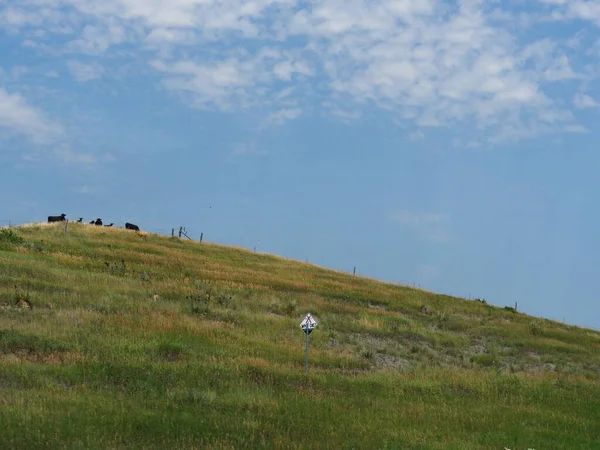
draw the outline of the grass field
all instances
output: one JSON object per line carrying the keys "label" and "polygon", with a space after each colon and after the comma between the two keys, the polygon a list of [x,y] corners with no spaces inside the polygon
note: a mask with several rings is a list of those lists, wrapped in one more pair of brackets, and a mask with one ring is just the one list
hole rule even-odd
{"label": "grass field", "polygon": [[[61,224],[24,226],[0,232],[0,449],[67,448],[96,449],[119,448],[238,448],[539,449],[600,449],[600,333],[529,316],[485,304],[379,282],[271,256],[238,249],[149,235],[146,239],[131,231],[70,223],[68,235]],[[309,310],[320,324],[310,338],[310,370],[304,375],[304,336],[298,325]]]}

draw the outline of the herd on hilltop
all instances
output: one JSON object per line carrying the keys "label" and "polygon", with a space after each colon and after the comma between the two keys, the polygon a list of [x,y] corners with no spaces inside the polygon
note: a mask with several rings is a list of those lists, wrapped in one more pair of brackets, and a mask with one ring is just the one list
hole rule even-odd
{"label": "herd on hilltop", "polygon": [[[61,222],[66,221],[66,214],[63,213],[59,216],[48,216],[48,223]],[[107,225],[103,225],[101,218],[97,218],[96,220],[92,220],[89,224],[91,225],[108,227],[112,227],[115,223],[111,223]],[[139,232],[140,230],[138,226],[134,224],[126,222],[125,225],[125,229],[137,231]],[[83,218],[80,217],[77,221],[77,223],[83,223]]]}

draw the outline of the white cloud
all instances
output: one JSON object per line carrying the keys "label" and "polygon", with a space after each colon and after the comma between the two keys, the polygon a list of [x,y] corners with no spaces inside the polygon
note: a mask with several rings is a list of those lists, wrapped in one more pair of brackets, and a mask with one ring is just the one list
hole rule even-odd
{"label": "white cloud", "polygon": [[147,36],[148,43],[155,45],[159,45],[192,44],[196,42],[196,34],[191,30],[184,30],[169,28],[155,28],[150,31]]}
{"label": "white cloud", "polygon": [[549,81],[560,81],[573,79],[577,78],[581,78],[581,75],[576,74],[573,70],[570,64],[568,57],[565,55],[561,55],[555,59],[549,67],[545,70],[544,75],[545,79]]}
{"label": "white cloud", "polygon": [[8,5],[0,11],[0,27],[2,27],[14,30],[27,26],[43,26],[48,23],[55,23],[60,20],[61,14],[59,11],[51,7],[40,6],[28,9],[19,7],[14,5]]}
{"label": "white cloud", "polygon": [[104,72],[103,67],[97,63],[88,64],[77,61],[68,61],[67,66],[72,75],[73,79],[78,82],[86,82],[101,78]]}
{"label": "white cloud", "polygon": [[230,51],[221,57],[199,62],[189,59],[181,59],[173,61],[168,59],[155,59],[150,63],[153,68],[165,75],[164,84],[170,90],[183,94],[193,106],[204,109],[216,109],[226,111],[237,109],[261,108],[271,110],[267,115],[267,121],[273,124],[278,124],[298,117],[302,111],[297,107],[298,97],[293,97],[295,86],[280,87],[295,76],[301,77],[310,74],[311,70],[307,62],[289,52],[263,46],[255,55],[240,51]]}
{"label": "white cloud", "polygon": [[203,108],[213,108],[228,110],[234,106],[247,107],[251,105],[256,96],[251,94],[256,92],[257,86],[260,82],[260,76],[252,61],[246,61],[233,57],[228,59],[209,63],[200,64],[190,60],[182,60],[175,62],[169,62],[158,60],[151,63],[153,68],[168,75],[164,82],[167,88],[182,92],[187,95],[192,94],[194,99],[194,105]]}
{"label": "white cloud", "polygon": [[287,81],[291,81],[294,74],[298,74],[303,75],[310,76],[314,74],[313,70],[309,66],[306,61],[294,61],[290,59],[278,63],[273,67],[273,71],[276,76],[281,79]]}
{"label": "white cloud", "polygon": [[574,125],[568,125],[566,126],[561,130],[567,133],[588,133],[590,130],[579,124],[572,124]]}
{"label": "white cloud", "polygon": [[409,139],[412,141],[419,141],[425,139],[425,134],[422,130],[418,130],[414,132],[411,132],[409,135]]}
{"label": "white cloud", "polygon": [[362,113],[358,110],[353,108],[347,108],[340,106],[334,102],[330,101],[325,101],[321,103],[325,110],[326,114],[330,115],[343,123],[350,124],[358,120],[363,117]]}
{"label": "white cloud", "polygon": [[600,27],[600,3],[596,0],[540,0],[542,3],[556,7],[557,9],[553,10],[553,17],[557,20],[575,19],[589,21],[594,23]]}
{"label": "white cloud", "polygon": [[580,109],[599,108],[600,106],[598,102],[588,95],[580,93],[576,93],[573,103],[576,108]]}
{"label": "white cloud", "polygon": [[54,142],[63,137],[64,133],[60,125],[54,122],[50,119],[39,109],[31,105],[20,95],[16,93],[10,93],[0,87],[0,126],[7,132],[26,136],[36,143],[41,144],[48,144]]}
{"label": "white cloud", "polygon": [[[35,145],[26,147],[21,156],[21,160],[33,163],[43,163],[48,158],[72,165],[91,165],[99,161],[96,156],[73,150],[69,142],[70,138],[59,121],[49,117],[47,113],[29,103],[21,94],[8,91],[0,86],[0,139],[25,138]],[[110,162],[111,156],[104,155],[103,161]]]}
{"label": "white cloud", "polygon": [[107,50],[113,46],[121,44],[125,42],[129,39],[127,30],[115,20],[109,20],[107,23],[100,26],[94,25],[86,25],[81,32],[79,37],[69,42],[66,46],[65,51],[73,53],[81,53],[89,55],[99,55],[104,54]]}
{"label": "white cloud", "polygon": [[269,115],[267,122],[277,125],[280,125],[288,121],[296,119],[302,115],[302,110],[298,108],[293,108],[289,109],[282,109],[275,112]]}

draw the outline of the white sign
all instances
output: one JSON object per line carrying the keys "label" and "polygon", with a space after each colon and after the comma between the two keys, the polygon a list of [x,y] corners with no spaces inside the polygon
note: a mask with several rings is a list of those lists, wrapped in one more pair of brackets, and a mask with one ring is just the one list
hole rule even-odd
{"label": "white sign", "polygon": [[311,315],[312,314],[308,313],[300,325],[301,329],[308,335],[316,328],[317,324],[317,323]]}

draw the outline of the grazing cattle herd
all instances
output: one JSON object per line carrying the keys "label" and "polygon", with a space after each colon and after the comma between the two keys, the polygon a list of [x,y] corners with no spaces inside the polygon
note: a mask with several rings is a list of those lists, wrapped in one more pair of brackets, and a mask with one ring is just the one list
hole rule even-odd
{"label": "grazing cattle herd", "polygon": [[[66,216],[64,213],[59,216],[48,216],[48,223],[59,222],[67,221]],[[95,219],[88,223],[91,225],[109,227],[113,227],[115,223],[111,223],[107,225],[103,225],[102,219],[100,218]],[[136,225],[128,222],[124,225],[126,229],[131,230],[140,231],[140,228]],[[83,223],[83,218],[80,217],[77,221],[77,223]]]}

